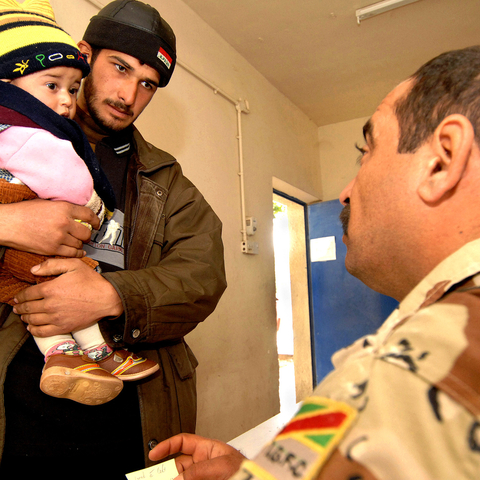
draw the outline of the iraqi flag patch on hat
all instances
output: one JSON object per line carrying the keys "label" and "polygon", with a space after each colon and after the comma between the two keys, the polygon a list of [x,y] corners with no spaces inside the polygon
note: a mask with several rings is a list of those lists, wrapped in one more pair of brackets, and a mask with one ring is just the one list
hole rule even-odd
{"label": "iraqi flag patch on hat", "polygon": [[171,68],[172,60],[172,59],[165,50],[161,47],[160,47],[158,52],[157,55],[158,59],[163,63],[164,63],[168,70],[169,69]]}

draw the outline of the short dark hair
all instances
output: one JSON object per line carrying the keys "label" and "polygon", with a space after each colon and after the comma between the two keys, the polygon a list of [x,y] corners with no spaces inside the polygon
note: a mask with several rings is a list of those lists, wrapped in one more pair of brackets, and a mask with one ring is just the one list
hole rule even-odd
{"label": "short dark hair", "polygon": [[476,141],[480,144],[480,46],[474,46],[444,53],[431,60],[418,69],[412,76],[413,86],[405,96],[397,101],[395,111],[399,125],[400,133],[398,153],[413,153],[428,140],[442,120],[449,115],[456,113],[461,114],[468,118],[474,127]]}

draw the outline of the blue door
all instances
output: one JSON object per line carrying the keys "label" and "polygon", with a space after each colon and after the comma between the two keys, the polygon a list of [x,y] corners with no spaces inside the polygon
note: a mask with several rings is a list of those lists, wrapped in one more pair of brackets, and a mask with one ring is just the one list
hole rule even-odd
{"label": "blue door", "polygon": [[327,237],[335,237],[329,242],[332,247],[334,242],[335,255],[327,255],[326,259],[335,257],[335,259],[316,261],[315,255],[310,252],[311,264],[311,295],[313,329],[312,333],[313,355],[315,364],[316,382],[319,383],[333,368],[330,358],[335,351],[350,344],[361,336],[374,332],[399,303],[393,299],[375,292],[347,272],[344,264],[346,252],[346,248],[342,241],[342,228],[338,217],[343,207],[337,199],[308,206],[308,223],[310,242],[312,249],[316,239],[323,239]]}

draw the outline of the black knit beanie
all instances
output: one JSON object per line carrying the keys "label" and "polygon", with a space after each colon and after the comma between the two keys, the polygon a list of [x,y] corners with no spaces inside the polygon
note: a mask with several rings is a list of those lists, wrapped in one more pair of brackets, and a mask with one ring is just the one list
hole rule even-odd
{"label": "black knit beanie", "polygon": [[132,56],[155,69],[160,75],[160,87],[165,87],[171,78],[176,62],[176,40],[172,29],[161,17],[157,10],[151,6],[137,0],[115,0],[107,5],[96,15],[92,17],[84,35],[83,40],[94,46],[119,51]]}

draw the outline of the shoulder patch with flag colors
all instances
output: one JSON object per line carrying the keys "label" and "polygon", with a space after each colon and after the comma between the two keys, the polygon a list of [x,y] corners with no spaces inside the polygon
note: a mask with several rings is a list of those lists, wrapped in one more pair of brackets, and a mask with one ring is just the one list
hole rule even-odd
{"label": "shoulder patch with flag colors", "polygon": [[278,479],[315,479],[319,471],[350,427],[357,414],[357,410],[345,403],[321,397],[309,397],[303,403],[299,411],[270,444],[265,447],[256,457],[253,461],[245,461],[236,479],[244,478],[249,479],[258,478],[271,480]]}

